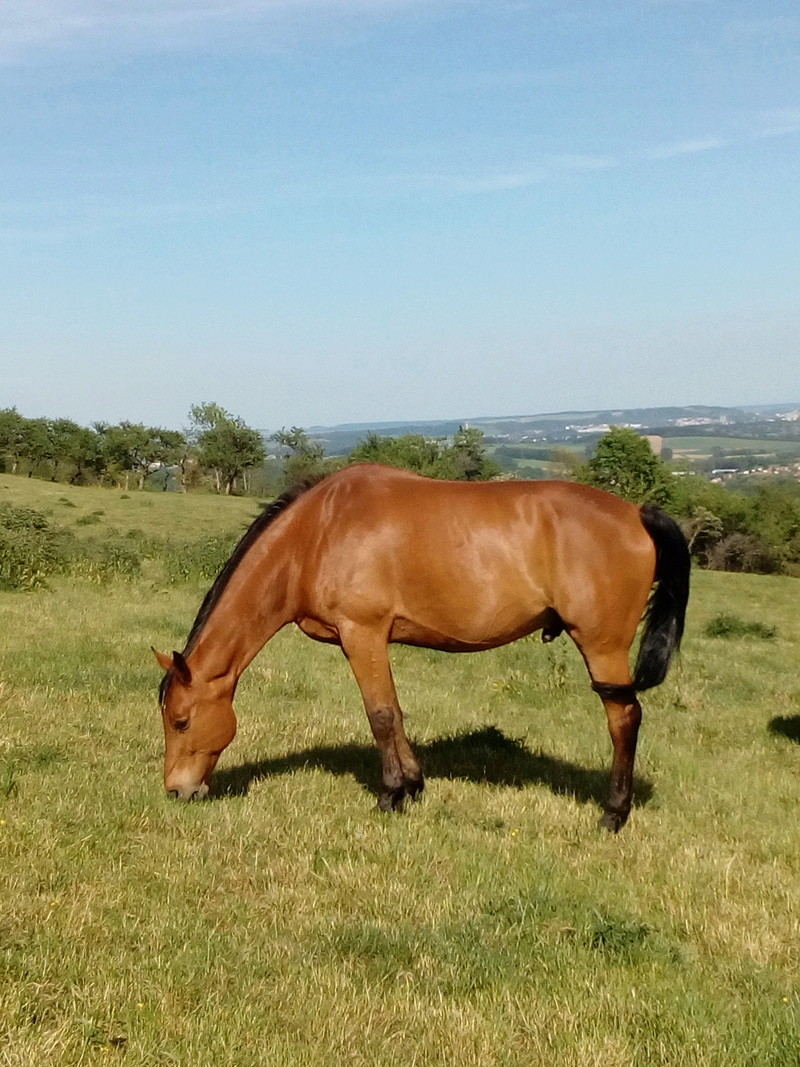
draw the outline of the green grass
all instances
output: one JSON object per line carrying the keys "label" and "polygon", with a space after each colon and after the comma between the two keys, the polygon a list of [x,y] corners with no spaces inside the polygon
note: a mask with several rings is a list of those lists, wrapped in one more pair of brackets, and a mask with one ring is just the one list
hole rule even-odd
{"label": "green grass", "polygon": [[70,527],[77,535],[95,538],[103,534],[124,535],[140,531],[152,536],[167,536],[182,541],[238,530],[251,521],[259,509],[259,502],[252,498],[224,497],[203,493],[159,493],[132,489],[127,492],[100,487],[77,487],[0,473],[0,502],[7,502],[18,507],[31,507],[43,512],[54,522]]}
{"label": "green grass", "polygon": [[[239,735],[220,763],[212,801],[181,806],[162,795],[162,732],[154,694],[160,677],[148,646],[181,647],[205,587],[200,584],[167,585],[151,577],[105,585],[57,578],[43,591],[0,595],[0,1064],[9,1067],[94,1064],[306,1067],[423,1065],[601,1067],[788,1067],[800,1063],[800,708],[798,583],[790,578],[697,573],[684,652],[665,686],[646,695],[634,810],[628,827],[616,838],[596,828],[611,756],[602,710],[567,639],[545,646],[533,638],[490,653],[457,657],[397,647],[392,656],[411,735],[428,773],[427,795],[400,817],[376,813],[377,759],[354,682],[340,653],[287,629],[268,645],[244,676],[238,695]],[[153,493],[147,535],[160,536],[177,521],[176,504],[214,509],[222,529],[248,502],[164,498]],[[706,637],[705,626],[722,612],[775,625],[775,639]],[[128,503],[107,492],[77,506],[108,521]]]}

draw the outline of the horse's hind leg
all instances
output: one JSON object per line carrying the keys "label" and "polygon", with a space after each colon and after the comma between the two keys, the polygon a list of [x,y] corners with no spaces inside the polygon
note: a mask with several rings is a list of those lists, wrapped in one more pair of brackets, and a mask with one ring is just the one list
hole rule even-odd
{"label": "horse's hind leg", "polygon": [[605,707],[613,748],[613,756],[609,797],[603,815],[600,820],[600,826],[617,833],[626,822],[631,809],[634,765],[639,726],[641,721],[641,707],[632,686],[598,686],[596,686]]}
{"label": "horse's hind leg", "polygon": [[613,749],[610,790],[600,825],[617,833],[627,821],[632,801],[634,763],[641,716],[641,708],[631,681],[627,651],[614,655],[591,655],[582,650],[593,681],[593,687],[604,703]]}
{"label": "horse's hind leg", "polygon": [[378,802],[379,808],[384,811],[400,810],[406,795],[416,798],[424,787],[423,774],[406,736],[403,724],[403,718],[389,664],[387,643],[384,636],[366,628],[358,627],[340,631],[341,643],[361,692],[369,722],[380,754],[382,769],[382,787]]}

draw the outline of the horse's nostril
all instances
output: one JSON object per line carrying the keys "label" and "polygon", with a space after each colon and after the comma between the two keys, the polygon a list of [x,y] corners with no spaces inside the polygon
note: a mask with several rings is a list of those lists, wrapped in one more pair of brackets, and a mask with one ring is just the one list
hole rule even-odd
{"label": "horse's nostril", "polygon": [[172,789],[167,791],[169,797],[177,799],[179,797],[179,793],[177,789]]}

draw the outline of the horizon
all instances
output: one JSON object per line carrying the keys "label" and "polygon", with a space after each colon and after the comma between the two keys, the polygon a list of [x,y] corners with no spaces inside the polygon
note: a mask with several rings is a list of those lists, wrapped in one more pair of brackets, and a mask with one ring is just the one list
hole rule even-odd
{"label": "horizon", "polygon": [[440,421],[442,411],[523,410],[550,412],[688,406],[699,396],[712,406],[736,407],[753,395],[800,396],[800,262],[795,251],[800,209],[794,178],[800,163],[800,16],[789,0],[594,0],[285,0],[54,0],[42,9],[8,0],[1,46],[0,274],[5,298],[0,407],[15,406],[26,416],[181,425],[191,404],[213,400],[252,425],[315,425]]}
{"label": "horizon", "polygon": [[[605,407],[594,406],[583,409],[565,409],[558,411],[543,411],[524,413],[483,415],[433,416],[422,419],[368,419],[360,422],[350,421],[326,424],[311,424],[302,427],[306,432],[317,435],[323,432],[351,432],[361,430],[397,430],[451,423],[469,424],[552,419],[570,416],[628,415],[634,413],[654,413],[679,410],[690,412],[696,411],[776,414],[800,409],[800,401],[780,401],[761,404],[739,404],[721,405],[701,403],[647,406],[640,405]],[[285,419],[280,425],[270,426],[249,424],[260,433],[266,435],[299,423]],[[176,424],[155,423],[146,418],[142,420],[123,418],[118,422],[140,422],[150,427],[176,430],[182,428]],[[64,414],[51,415],[20,413],[24,419],[51,419],[72,417]],[[92,419],[87,422],[72,419],[80,425],[90,427],[109,420]],[[184,423],[188,421],[188,411]],[[5,407],[15,408],[13,404]]]}

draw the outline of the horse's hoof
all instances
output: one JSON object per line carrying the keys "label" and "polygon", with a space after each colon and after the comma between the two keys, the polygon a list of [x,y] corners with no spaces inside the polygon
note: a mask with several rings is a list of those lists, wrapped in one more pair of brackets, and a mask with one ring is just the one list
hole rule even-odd
{"label": "horse's hoof", "polygon": [[408,795],[412,801],[417,801],[420,797],[425,787],[424,777],[406,782],[406,790]]}
{"label": "horse's hoof", "polygon": [[625,824],[627,817],[615,812],[606,811],[600,819],[598,825],[602,828],[614,833],[618,833]]}
{"label": "horse's hoof", "polygon": [[402,812],[404,799],[406,794],[405,788],[401,787],[400,789],[383,791],[379,796],[378,801],[378,807],[381,812],[389,813],[392,812]]}

